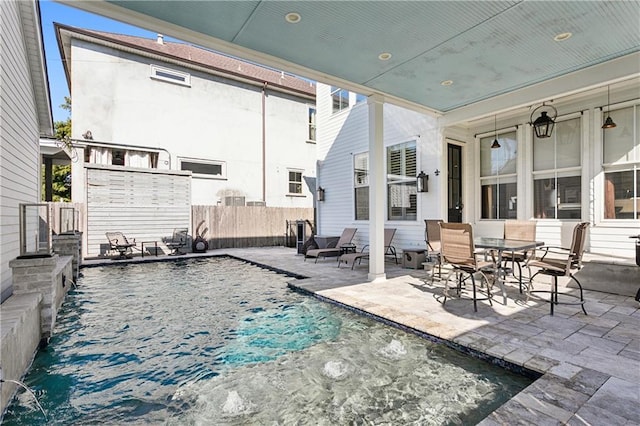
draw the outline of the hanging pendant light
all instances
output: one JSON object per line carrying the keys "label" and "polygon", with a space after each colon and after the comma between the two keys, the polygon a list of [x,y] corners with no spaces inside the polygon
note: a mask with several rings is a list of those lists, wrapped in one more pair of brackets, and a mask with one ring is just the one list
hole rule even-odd
{"label": "hanging pendant light", "polygon": [[491,146],[491,149],[496,149],[501,147],[497,139],[497,115],[494,115],[494,140]]}
{"label": "hanging pendant light", "polygon": [[617,126],[610,116],[610,86],[607,86],[607,117],[603,125],[602,124],[602,129],[606,129],[613,128]]}
{"label": "hanging pendant light", "polygon": [[[530,117],[530,124],[533,126],[536,137],[541,138],[548,138],[551,136],[553,129],[555,125],[555,120],[557,116],[557,110],[551,105],[546,105],[544,104],[534,109]],[[540,113],[541,115],[533,122],[533,117],[537,111],[542,110]],[[549,109],[546,111],[541,109],[545,108]],[[554,115],[552,117],[548,115],[550,113]]]}

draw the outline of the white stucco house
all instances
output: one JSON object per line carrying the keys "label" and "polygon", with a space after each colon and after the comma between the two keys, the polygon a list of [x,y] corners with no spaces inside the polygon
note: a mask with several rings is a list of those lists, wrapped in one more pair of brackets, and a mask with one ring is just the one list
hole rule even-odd
{"label": "white stucco house", "polygon": [[154,40],[94,31],[56,24],[56,32],[72,99],[73,138],[77,160],[72,163],[72,202],[84,203],[91,199],[91,185],[87,172],[97,165],[115,171],[130,168],[180,171],[189,176],[189,203],[193,205],[265,205],[269,207],[312,207],[315,187],[315,84],[297,77],[187,44],[165,41],[161,34]]}
{"label": "white stucco house", "polygon": [[53,125],[38,3],[33,1],[5,1],[0,3],[1,52],[0,73],[1,82],[0,99],[1,110],[0,129],[0,264],[1,301],[7,299],[12,293],[12,271],[8,263],[20,255],[19,216],[19,204],[39,203],[40,197],[40,164],[39,137],[53,135]]}
{"label": "white stucco house", "polygon": [[[424,219],[440,219],[451,222],[472,222],[477,236],[501,236],[504,219],[537,220],[537,238],[549,245],[568,246],[573,226],[580,221],[588,221],[591,225],[587,248],[588,252],[630,258],[634,257],[634,245],[629,236],[640,233],[640,78],[633,74],[612,86],[586,89],[569,96],[560,96],[551,103],[558,111],[555,126],[550,138],[537,138],[530,123],[532,108],[524,108],[463,125],[450,126],[434,116],[379,102],[383,143],[380,153],[383,180],[378,186],[377,200],[383,205],[383,226],[397,229],[393,244],[398,248],[424,247]],[[368,244],[369,234],[371,173],[369,157],[370,143],[370,115],[376,113],[375,101],[337,87],[319,83],[317,90],[318,125],[318,183],[325,191],[325,201],[318,203],[318,229],[321,234],[338,235],[344,227],[357,227],[356,243]],[[416,177],[421,171],[429,176],[428,192],[416,192]],[[618,126],[606,129],[601,127],[606,116],[610,116]],[[605,105],[608,96],[621,101]],[[492,148],[495,139],[499,146]]]}

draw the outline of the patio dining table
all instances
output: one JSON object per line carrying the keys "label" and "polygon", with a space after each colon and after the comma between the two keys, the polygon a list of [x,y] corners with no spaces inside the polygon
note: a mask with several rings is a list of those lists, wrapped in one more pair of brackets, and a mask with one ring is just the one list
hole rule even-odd
{"label": "patio dining table", "polygon": [[483,237],[474,238],[474,244],[476,248],[490,249],[496,251],[498,255],[497,268],[497,281],[503,296],[503,302],[506,307],[507,303],[507,297],[504,283],[507,271],[502,265],[502,258],[505,251],[511,252],[524,251],[532,249],[536,247],[543,246],[545,242],[537,241],[530,241],[506,239],[501,238]]}

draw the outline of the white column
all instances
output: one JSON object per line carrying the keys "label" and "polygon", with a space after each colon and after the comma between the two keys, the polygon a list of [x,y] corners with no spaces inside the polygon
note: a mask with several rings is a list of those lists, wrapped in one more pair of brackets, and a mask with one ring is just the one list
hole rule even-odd
{"label": "white column", "polygon": [[368,280],[373,281],[386,280],[386,275],[384,269],[384,232],[385,210],[385,187],[384,164],[383,117],[383,106],[384,98],[379,95],[370,95],[368,99],[369,141],[369,233],[370,255]]}
{"label": "white column", "polygon": [[84,167],[85,149],[90,149],[78,146],[73,147],[76,158],[71,160],[71,174],[72,178],[71,199],[73,203],[86,203],[86,194],[87,190],[86,185],[86,177],[85,175],[86,171]]}

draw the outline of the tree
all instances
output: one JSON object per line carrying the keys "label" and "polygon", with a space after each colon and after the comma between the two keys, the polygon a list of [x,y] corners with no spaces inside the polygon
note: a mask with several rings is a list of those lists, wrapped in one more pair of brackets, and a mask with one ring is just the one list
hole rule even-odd
{"label": "tree", "polygon": [[[71,201],[71,165],[53,165],[52,170],[52,201]],[[69,152],[74,149],[71,145],[71,118],[69,117],[64,121],[58,121],[54,122],[54,134],[55,138],[65,150]],[[60,107],[71,112],[71,99],[65,95],[64,102]],[[43,181],[42,195],[44,198],[45,190],[44,186],[45,182],[45,170],[43,165],[42,170],[42,183]]]}

